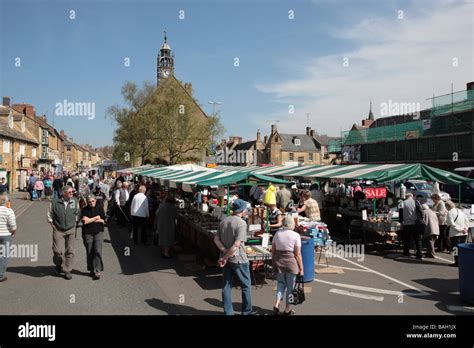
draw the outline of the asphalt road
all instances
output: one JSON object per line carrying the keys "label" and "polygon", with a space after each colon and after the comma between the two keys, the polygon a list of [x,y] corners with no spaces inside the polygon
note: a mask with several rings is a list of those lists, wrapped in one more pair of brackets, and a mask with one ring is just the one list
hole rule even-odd
{"label": "asphalt road", "polygon": [[[218,268],[198,265],[193,250],[182,250],[176,258],[169,260],[161,259],[157,246],[134,246],[126,230],[113,224],[107,229],[103,252],[105,269],[101,280],[93,281],[87,274],[84,247],[81,240],[76,241],[76,255],[73,279],[69,281],[55,276],[52,260],[51,231],[46,221],[47,202],[31,202],[23,199],[23,195],[19,194],[11,201],[17,216],[18,228],[15,244],[38,245],[38,258],[35,263],[26,258],[12,258],[7,269],[8,281],[0,284],[0,315],[21,314],[86,314],[161,315],[165,314],[208,315],[222,314],[221,289],[222,279]],[[472,314],[474,309],[460,300],[458,286],[458,268],[449,267],[453,257],[446,253],[438,253],[439,258],[420,261],[402,256],[398,250],[375,247],[365,247],[362,260],[349,257],[330,257],[328,261],[332,273],[316,273],[316,281],[306,284],[307,300],[304,305],[296,308],[297,314],[316,315],[399,315]],[[271,314],[275,293],[276,281],[266,278],[262,287],[253,287],[253,308],[261,315]],[[233,293],[236,311],[240,310],[240,294],[237,286]]]}

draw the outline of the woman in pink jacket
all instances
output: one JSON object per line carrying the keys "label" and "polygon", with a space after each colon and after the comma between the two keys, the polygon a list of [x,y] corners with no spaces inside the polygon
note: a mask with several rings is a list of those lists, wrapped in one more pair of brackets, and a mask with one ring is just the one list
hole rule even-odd
{"label": "woman in pink jacket", "polygon": [[40,179],[38,180],[37,180],[34,186],[34,190],[37,192],[38,200],[41,200],[41,196],[44,189],[44,185],[42,180]]}

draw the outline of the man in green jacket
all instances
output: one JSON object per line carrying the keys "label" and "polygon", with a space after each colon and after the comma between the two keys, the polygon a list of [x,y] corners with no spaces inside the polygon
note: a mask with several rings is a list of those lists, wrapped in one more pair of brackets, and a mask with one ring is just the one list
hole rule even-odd
{"label": "man in green jacket", "polygon": [[74,257],[75,231],[76,224],[78,220],[78,215],[80,210],[78,201],[73,196],[74,190],[70,185],[65,185],[62,190],[62,197],[54,199],[51,204],[47,216],[49,222],[53,230],[53,261],[56,267],[55,269],[57,277],[61,275],[63,270],[65,274],[64,277],[68,280],[72,279],[71,273]]}

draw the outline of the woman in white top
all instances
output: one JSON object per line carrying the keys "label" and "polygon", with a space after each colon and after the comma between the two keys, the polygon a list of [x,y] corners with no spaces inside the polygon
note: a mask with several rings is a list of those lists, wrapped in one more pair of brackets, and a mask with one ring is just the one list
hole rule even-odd
{"label": "woman in white top", "polygon": [[276,301],[274,305],[273,311],[276,316],[280,313],[279,306],[286,289],[286,307],[283,315],[293,315],[294,311],[290,309],[290,299],[295,283],[297,275],[303,276],[303,266],[301,252],[301,238],[299,234],[294,231],[295,225],[293,217],[288,214],[283,218],[283,227],[275,235],[272,242],[272,267],[277,277],[277,286]]}
{"label": "woman in white top", "polygon": [[448,212],[447,221],[447,225],[449,229],[449,235],[454,254],[455,262],[452,266],[458,267],[458,250],[457,245],[465,242],[467,238],[469,225],[469,221],[467,217],[460,209],[456,208],[453,202],[449,201],[445,203]]}
{"label": "woman in white top", "polygon": [[438,221],[440,234],[436,244],[438,251],[442,251],[446,250],[449,252],[451,249],[450,241],[449,239],[447,225],[447,216],[448,212],[445,206],[445,204],[441,199],[440,194],[433,194],[431,197],[434,203],[433,210],[436,214]]}

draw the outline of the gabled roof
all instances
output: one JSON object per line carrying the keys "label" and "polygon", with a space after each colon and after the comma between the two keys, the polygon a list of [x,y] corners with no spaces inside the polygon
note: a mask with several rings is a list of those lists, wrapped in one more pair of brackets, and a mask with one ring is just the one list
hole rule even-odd
{"label": "gabled roof", "polygon": [[[317,140],[310,136],[305,134],[291,134],[277,133],[282,140],[282,151],[297,152],[316,152],[321,148],[321,144]],[[301,145],[298,146],[294,144],[294,138],[300,139]]]}
{"label": "gabled roof", "polygon": [[208,117],[207,115],[201,107],[194,98],[187,90],[184,86],[174,75],[175,74],[171,74],[170,77],[172,79],[178,83],[181,87],[185,93],[185,94],[189,96],[190,98],[202,113],[206,118]]}
{"label": "gabled roof", "polygon": [[23,133],[20,131],[14,128],[13,129],[8,126],[8,121],[6,117],[0,117],[0,136],[4,136],[5,137],[23,141],[37,145],[39,144],[37,140],[30,136],[29,133]]}

